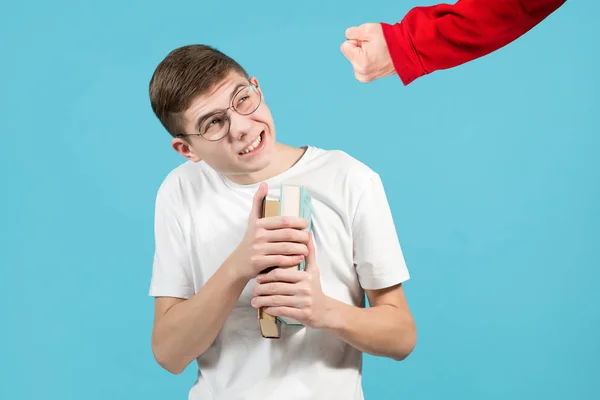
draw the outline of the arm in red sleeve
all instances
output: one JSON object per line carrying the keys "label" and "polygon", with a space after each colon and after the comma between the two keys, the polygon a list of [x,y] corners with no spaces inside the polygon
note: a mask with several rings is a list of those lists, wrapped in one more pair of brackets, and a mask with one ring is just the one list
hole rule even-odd
{"label": "arm in red sleeve", "polygon": [[567,0],[458,0],[454,5],[442,4],[430,6],[414,7],[399,23],[393,24],[381,23],[383,32],[394,67],[405,86],[420,77],[438,70],[451,68],[488,54],[508,44],[526,33],[562,5]]}

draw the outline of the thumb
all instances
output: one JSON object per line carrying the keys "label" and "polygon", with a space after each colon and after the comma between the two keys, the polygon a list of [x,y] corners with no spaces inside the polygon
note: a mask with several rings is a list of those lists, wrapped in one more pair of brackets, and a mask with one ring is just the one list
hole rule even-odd
{"label": "thumb", "polygon": [[262,210],[263,202],[268,192],[268,186],[266,183],[262,182],[256,192],[253,198],[253,202],[252,207],[250,214],[250,220],[257,220],[262,217]]}
{"label": "thumb", "polygon": [[306,269],[311,271],[315,269],[319,269],[316,261],[316,253],[314,243],[314,236],[312,232],[309,232],[309,240],[307,245],[308,249],[308,254],[306,258]]}

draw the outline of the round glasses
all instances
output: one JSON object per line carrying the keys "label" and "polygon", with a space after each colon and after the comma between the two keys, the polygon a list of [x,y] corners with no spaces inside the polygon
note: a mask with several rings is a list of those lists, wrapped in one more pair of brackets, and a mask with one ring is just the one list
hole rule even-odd
{"label": "round glasses", "polygon": [[224,110],[217,111],[207,115],[200,119],[197,124],[197,133],[191,134],[181,134],[176,136],[200,136],[209,141],[217,141],[222,139],[229,133],[230,125],[230,119],[226,113],[231,109],[241,115],[249,115],[255,112],[258,108],[261,102],[261,95],[256,85],[251,84],[242,88],[233,96],[231,106]]}

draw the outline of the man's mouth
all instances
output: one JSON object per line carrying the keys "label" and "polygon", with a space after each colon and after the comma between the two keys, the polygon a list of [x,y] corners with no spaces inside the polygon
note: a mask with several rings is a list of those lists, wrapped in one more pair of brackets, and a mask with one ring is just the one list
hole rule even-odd
{"label": "man's mouth", "polygon": [[260,133],[260,134],[253,143],[252,143],[245,149],[239,153],[237,153],[241,156],[247,155],[257,151],[261,146],[263,139],[264,131]]}

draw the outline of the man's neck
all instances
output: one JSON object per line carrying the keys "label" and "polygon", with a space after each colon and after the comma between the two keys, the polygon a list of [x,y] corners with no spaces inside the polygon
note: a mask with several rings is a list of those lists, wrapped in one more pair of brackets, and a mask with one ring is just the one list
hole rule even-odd
{"label": "man's neck", "polygon": [[228,176],[228,179],[238,184],[246,185],[253,184],[264,181],[280,174],[286,171],[292,167],[301,159],[307,148],[297,148],[277,142],[275,145],[275,150],[273,159],[268,167],[260,171],[244,175]]}

